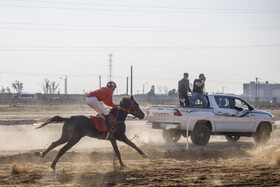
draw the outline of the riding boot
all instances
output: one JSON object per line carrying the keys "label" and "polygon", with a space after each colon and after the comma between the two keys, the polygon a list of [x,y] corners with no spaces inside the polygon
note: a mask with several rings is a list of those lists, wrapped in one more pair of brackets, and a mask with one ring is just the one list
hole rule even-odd
{"label": "riding boot", "polygon": [[109,132],[113,134],[117,131],[115,130],[113,130],[111,126],[111,121],[109,115],[105,115],[106,122],[107,126]]}

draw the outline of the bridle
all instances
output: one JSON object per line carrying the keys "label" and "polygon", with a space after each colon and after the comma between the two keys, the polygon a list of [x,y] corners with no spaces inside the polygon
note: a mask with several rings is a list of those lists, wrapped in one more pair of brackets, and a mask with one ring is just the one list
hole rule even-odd
{"label": "bridle", "polygon": [[121,110],[125,111],[136,116],[137,116],[137,113],[135,107],[135,100],[131,100],[129,109],[124,109],[122,108]]}
{"label": "bridle", "polygon": [[134,103],[135,105],[135,100],[130,100],[131,102],[130,101],[130,105],[129,109],[125,109],[121,108],[122,109],[117,110],[116,119],[116,121],[119,113],[119,110],[122,110],[134,115],[136,116],[132,117],[134,120],[136,118],[137,114],[135,107]]}

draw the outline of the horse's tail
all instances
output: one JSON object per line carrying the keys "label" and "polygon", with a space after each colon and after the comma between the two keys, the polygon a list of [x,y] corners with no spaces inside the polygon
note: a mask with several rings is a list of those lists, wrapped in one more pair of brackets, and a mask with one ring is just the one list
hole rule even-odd
{"label": "horse's tail", "polygon": [[43,127],[50,123],[58,123],[63,122],[69,119],[70,118],[64,118],[59,116],[55,116],[53,117],[48,119],[42,124],[34,128],[37,129],[42,128]]}

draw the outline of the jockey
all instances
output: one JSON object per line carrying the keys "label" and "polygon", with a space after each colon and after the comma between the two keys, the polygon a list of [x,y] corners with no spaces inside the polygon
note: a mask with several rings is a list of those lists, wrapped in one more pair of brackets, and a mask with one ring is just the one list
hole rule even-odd
{"label": "jockey", "polygon": [[93,109],[99,113],[100,114],[102,114],[102,112],[105,116],[107,127],[110,133],[115,132],[115,130],[112,130],[111,123],[109,115],[109,113],[101,102],[103,102],[108,106],[110,106],[114,108],[117,108],[118,106],[112,102],[112,96],[116,86],[115,82],[111,81],[110,80],[107,84],[107,87],[103,87],[94,91],[87,95],[86,103]]}

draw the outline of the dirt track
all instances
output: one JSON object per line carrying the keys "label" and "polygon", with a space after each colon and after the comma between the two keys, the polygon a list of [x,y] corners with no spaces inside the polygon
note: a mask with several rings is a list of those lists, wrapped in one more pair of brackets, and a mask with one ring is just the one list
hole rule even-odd
{"label": "dirt track", "polygon": [[38,130],[33,129],[32,125],[14,126],[0,126],[0,185],[69,186],[159,186],[182,185],[215,186],[280,186],[280,158],[279,131],[277,131],[267,146],[257,147],[251,138],[241,138],[240,142],[234,143],[226,142],[225,137],[212,137],[208,145],[203,147],[195,146],[190,142],[188,151],[184,148],[186,139],[181,139],[177,145],[168,145],[163,143],[160,131],[148,129],[145,125],[145,121],[127,121],[127,136],[141,148],[150,158],[144,159],[132,149],[121,143],[119,143],[120,150],[124,163],[129,167],[125,168],[120,168],[117,160],[112,151],[112,148],[109,142],[95,139],[85,138],[74,147],[60,159],[57,165],[57,169],[55,174],[50,167],[51,163],[55,157],[59,148],[52,151],[43,159],[34,156],[35,151],[46,149],[51,142],[59,138],[61,131],[61,125],[51,125]]}
{"label": "dirt track", "polygon": [[[69,185],[96,186],[134,185],[143,186],[141,185],[153,186],[188,185],[219,186],[234,185],[238,186],[243,185],[278,186],[280,183],[280,152],[276,147],[256,148],[244,149],[234,148],[218,150],[214,149],[186,150],[181,150],[163,151],[151,146],[144,145],[140,147],[148,153],[149,159],[142,158],[129,148],[122,148],[122,155],[127,168],[120,169],[118,161],[111,162],[114,158],[113,153],[90,152],[92,153],[78,152],[70,152],[63,156],[58,164],[56,174],[53,173],[49,166],[58,151],[52,151],[46,158],[42,159],[35,158],[32,152],[0,157],[0,184],[3,185],[60,185],[64,186]],[[262,154],[263,150],[272,153],[270,154]]]}

